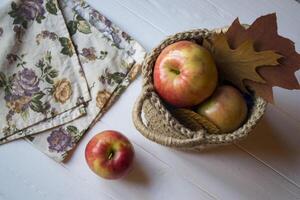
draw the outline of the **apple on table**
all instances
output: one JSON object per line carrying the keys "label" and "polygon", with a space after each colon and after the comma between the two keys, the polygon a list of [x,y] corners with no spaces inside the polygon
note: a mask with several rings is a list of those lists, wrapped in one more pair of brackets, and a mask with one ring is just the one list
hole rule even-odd
{"label": "apple on table", "polygon": [[85,152],[85,157],[88,165],[91,170],[98,175],[106,179],[116,179],[120,178],[124,176],[129,172],[133,162],[134,156],[134,150],[133,146],[130,142],[124,135],[119,132],[112,130],[107,130],[102,132],[95,135],[89,142],[86,147]]}

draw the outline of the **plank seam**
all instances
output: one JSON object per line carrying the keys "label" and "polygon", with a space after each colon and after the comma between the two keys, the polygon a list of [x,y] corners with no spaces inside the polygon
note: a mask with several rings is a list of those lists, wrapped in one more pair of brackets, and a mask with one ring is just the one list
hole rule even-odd
{"label": "plank seam", "polygon": [[277,174],[285,179],[290,183],[296,187],[300,190],[300,185],[299,185],[288,177],[277,170],[273,168],[273,167],[250,152],[245,149],[245,148],[240,145],[236,143],[234,145],[241,150],[245,152],[252,157],[263,164],[265,166],[269,168]]}
{"label": "plank seam", "polygon": [[295,126],[300,132],[300,121],[297,119],[291,114],[285,111],[280,107],[276,105],[274,105],[275,110],[276,109],[284,115],[294,121],[296,125]]}
{"label": "plank seam", "polygon": [[[58,163],[71,175],[73,176],[71,177],[77,177],[78,179],[83,181],[88,185],[92,187],[93,187],[92,184],[91,184],[85,179],[80,176],[73,174],[69,168],[68,168],[66,164],[62,163]],[[117,199],[111,195],[105,192],[104,193],[102,189],[101,192],[101,193],[108,197],[109,198],[113,200],[119,200]]]}
{"label": "plank seam", "polygon": [[[207,191],[200,186],[195,183],[191,180],[190,180],[186,177],[180,173],[180,177],[184,180],[197,187],[197,188],[211,197],[216,200],[218,200],[218,198]],[[140,148],[145,152],[149,154],[149,155],[158,160],[164,164],[174,172],[175,172],[173,167],[172,167],[167,163],[162,160],[154,154],[153,154],[150,152],[149,152],[140,145],[134,142],[134,144]]]}
{"label": "plank seam", "polygon": [[[154,154],[148,151],[140,145],[135,142],[132,141],[133,144],[137,146],[141,149],[146,153],[147,153],[154,158],[158,160],[164,164],[170,169],[174,172],[175,172],[173,167],[172,167],[167,163],[158,157]],[[197,187],[197,188],[211,197],[216,200],[218,200],[217,197],[207,191],[200,186],[195,183],[184,176],[185,175],[180,174],[180,177],[186,181]],[[101,122],[104,124],[110,127],[111,127],[111,125],[106,123],[107,122]]]}
{"label": "plank seam", "polygon": [[[245,149],[237,145],[236,145],[240,150],[247,153],[248,155],[264,165],[265,166],[270,169],[281,177],[286,180],[293,185],[300,189],[300,187],[298,184],[291,180],[283,174],[273,168],[262,160],[257,157],[249,152]],[[156,26],[148,20],[143,17],[125,5],[123,4],[118,0],[113,0],[121,6],[126,9],[132,14],[136,16],[160,32],[165,35],[169,35],[167,33],[158,27]],[[169,168],[173,169],[170,165],[163,161],[153,154],[147,151],[142,147],[140,145],[136,145],[138,146],[151,155],[162,162],[166,164]],[[198,187],[203,191],[209,193],[213,198],[214,196],[201,188],[201,187],[194,183],[190,180],[183,176],[182,176],[184,179],[192,183]],[[223,9],[220,9],[220,11],[224,12],[230,16],[234,16],[232,14]],[[216,5],[209,0],[206,1],[216,8]],[[297,120],[293,118],[294,121],[298,121]],[[280,110],[277,106],[276,108]],[[284,114],[287,115],[287,113]]]}
{"label": "plank seam", "polygon": [[145,22],[150,25],[157,30],[165,35],[165,36],[168,35],[167,33],[160,28],[156,26],[148,20],[143,17],[137,13],[135,12],[134,11],[123,4],[118,0],[113,0],[121,6],[126,9],[132,14]]}
{"label": "plank seam", "polygon": [[[67,165],[61,162],[57,162],[49,157],[44,153],[40,151],[37,151],[43,155],[47,156],[45,157],[47,158],[56,164],[58,164],[64,168],[66,173],[70,174],[69,175],[78,179],[81,181],[83,181],[88,185],[93,187],[88,181],[78,176],[73,174],[68,168]],[[108,198],[114,200],[119,200],[109,194],[105,192],[101,191],[102,194]],[[30,146],[32,149],[37,150],[33,145],[26,140],[25,141],[27,142],[28,146]]]}

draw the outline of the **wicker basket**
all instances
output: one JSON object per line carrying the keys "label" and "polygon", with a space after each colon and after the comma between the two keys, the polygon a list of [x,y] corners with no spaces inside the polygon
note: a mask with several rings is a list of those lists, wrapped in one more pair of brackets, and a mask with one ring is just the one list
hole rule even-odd
{"label": "wicker basket", "polygon": [[179,33],[169,37],[166,39],[148,55],[144,61],[142,68],[143,86],[142,93],[135,103],[133,111],[133,121],[138,131],[147,138],[159,144],[171,147],[186,149],[202,149],[223,144],[228,144],[246,137],[256,125],[263,115],[265,111],[267,103],[261,97],[254,97],[253,107],[249,110],[248,118],[244,124],[238,129],[233,132],[224,134],[211,134],[205,129],[194,130],[194,131],[184,126],[175,118],[172,115],[168,109],[164,105],[157,93],[155,92],[153,84],[153,68],[156,60],[161,51],[167,46],[175,42],[182,40],[191,40],[201,44],[204,38],[208,37],[213,33],[225,29],[216,29],[212,31],[200,29]]}

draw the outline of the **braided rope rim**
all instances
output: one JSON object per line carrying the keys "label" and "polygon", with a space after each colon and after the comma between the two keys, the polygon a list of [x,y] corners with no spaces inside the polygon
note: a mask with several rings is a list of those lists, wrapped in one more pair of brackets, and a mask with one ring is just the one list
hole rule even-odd
{"label": "braided rope rim", "polygon": [[[197,148],[201,146],[204,148],[211,145],[231,143],[246,137],[256,125],[263,115],[265,111],[267,103],[260,97],[254,97],[254,104],[249,113],[249,116],[246,122],[238,129],[231,133],[219,134],[210,134],[204,129],[197,131],[193,131],[185,127],[175,119],[163,104],[157,93],[155,92],[153,82],[153,68],[156,60],[161,51],[166,47],[171,44],[181,40],[194,40],[202,42],[204,38],[208,37],[215,32],[226,31],[227,27],[222,29],[217,29],[210,31],[206,29],[199,29],[178,33],[169,37],[164,40],[155,48],[147,56],[143,63],[142,68],[143,88],[140,96],[135,103],[133,111],[133,122],[138,131],[147,138],[153,141],[163,145],[180,148]],[[163,122],[172,128],[177,133],[173,133],[174,137],[157,134],[143,123],[142,116],[142,108],[145,101],[147,99],[163,118]],[[186,139],[175,137],[179,134]]]}

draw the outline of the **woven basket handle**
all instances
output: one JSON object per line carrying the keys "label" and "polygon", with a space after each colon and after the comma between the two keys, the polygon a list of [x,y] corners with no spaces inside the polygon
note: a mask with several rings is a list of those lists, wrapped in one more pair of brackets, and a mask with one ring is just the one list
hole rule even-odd
{"label": "woven basket handle", "polygon": [[[201,132],[196,132],[194,133],[192,138],[190,137],[186,137],[186,139],[182,139],[182,138],[179,139],[164,135],[162,138],[160,135],[153,133],[147,128],[142,119],[142,111],[144,102],[147,97],[148,97],[149,93],[143,91],[139,98],[137,100],[134,106],[132,114],[133,122],[138,131],[147,138],[158,143],[163,145],[168,146],[179,148],[191,148],[199,145],[199,143],[203,143],[204,139],[204,134],[200,131]],[[177,133],[181,135],[183,134],[181,133]]]}

